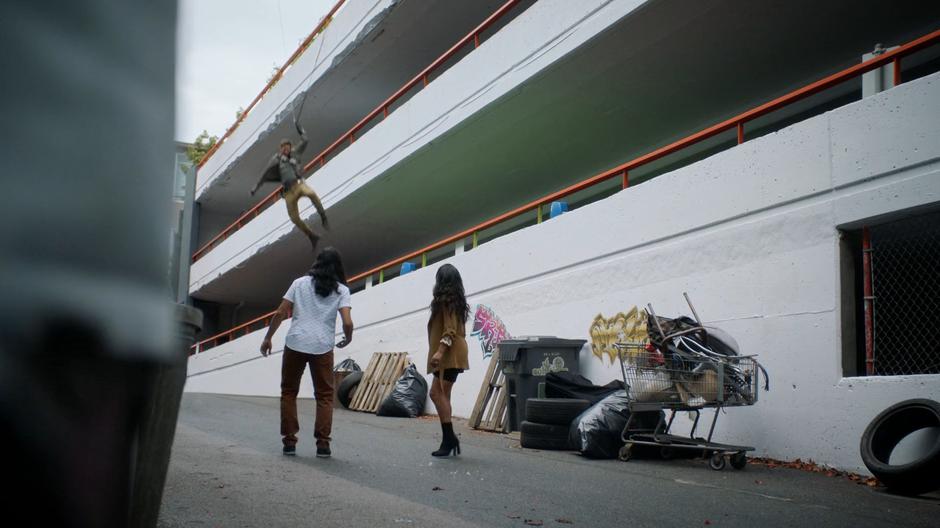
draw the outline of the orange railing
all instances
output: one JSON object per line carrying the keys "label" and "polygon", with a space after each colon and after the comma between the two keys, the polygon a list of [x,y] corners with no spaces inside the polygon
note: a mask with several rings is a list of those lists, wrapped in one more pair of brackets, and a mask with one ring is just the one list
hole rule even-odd
{"label": "orange railing", "polygon": [[[417,86],[425,87],[429,84],[431,75],[441,66],[471,42],[475,48],[480,45],[481,34],[498,21],[522,0],[509,0],[485,20],[418,74],[379,105],[303,167],[304,174],[318,166],[323,167],[328,157],[338,152],[340,148],[350,145],[355,141],[356,134],[380,115],[382,120],[389,115],[393,105]],[[268,195],[195,252],[192,257],[193,263],[274,203],[279,200],[281,190],[277,189]]]}
{"label": "orange railing", "polygon": [[308,36],[301,43],[293,53],[268,82],[262,90],[238,116],[236,120],[210,150],[202,157],[196,168],[201,168],[207,161],[218,149],[221,145],[238,127],[244,120],[254,107],[273,86],[280,80],[284,73],[306,49],[317,35],[322,32],[331,21],[333,16],[340,7],[344,4],[346,0],[339,0],[337,2]]}
{"label": "orange railing", "polygon": [[[428,253],[472,236],[476,247],[477,233],[530,211],[537,211],[540,222],[543,206],[554,201],[613,178],[620,177],[622,189],[628,187],[630,171],[727,131],[735,130],[738,144],[744,142],[744,128],[745,124],[767,114],[802,100],[810,96],[847,81],[856,78],[869,71],[891,64],[894,69],[894,85],[901,84],[901,59],[925,48],[940,43],[940,29],[897,48],[817,81],[721,122],[606,171],[565,188],[532,201],[496,217],[449,236],[425,247],[401,256],[348,279],[351,284],[379,273],[381,283],[384,271],[420,256],[424,264]],[[252,325],[272,316],[273,312],[255,320],[197,343],[193,348],[194,352],[203,350],[221,342],[234,338],[232,332],[244,330],[247,325]]]}

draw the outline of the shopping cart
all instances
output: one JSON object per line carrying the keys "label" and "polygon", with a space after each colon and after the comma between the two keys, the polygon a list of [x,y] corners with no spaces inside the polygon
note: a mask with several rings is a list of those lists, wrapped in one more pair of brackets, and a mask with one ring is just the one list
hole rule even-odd
{"label": "shopping cart", "polygon": [[[737,346],[729,337],[720,338],[701,325],[694,308],[685,294],[695,318],[666,319],[657,317],[652,306],[648,305],[650,343],[618,343],[620,365],[630,400],[630,417],[622,433],[624,444],[619,454],[622,461],[631,459],[635,445],[658,446],[662,457],[667,459],[677,455],[676,450],[696,450],[709,459],[709,466],[715,470],[722,470],[728,461],[734,469],[743,469],[747,462],[746,452],[753,451],[755,447],[717,443],[712,441],[718,416],[723,408],[756,404],[761,386],[761,373],[764,379],[764,391],[769,389],[766,372],[753,356],[738,355]],[[691,412],[694,420],[689,437],[669,433],[679,411]],[[706,438],[696,437],[702,409],[716,409]],[[638,427],[637,412],[659,412],[659,422],[651,429]],[[665,416],[665,410],[671,411],[667,422]]]}

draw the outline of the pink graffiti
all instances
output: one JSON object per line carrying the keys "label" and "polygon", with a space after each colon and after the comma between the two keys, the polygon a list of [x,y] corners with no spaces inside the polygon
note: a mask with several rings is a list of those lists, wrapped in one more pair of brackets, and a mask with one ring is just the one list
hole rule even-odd
{"label": "pink graffiti", "polygon": [[510,337],[506,327],[492,309],[484,305],[478,305],[475,312],[473,326],[471,335],[476,335],[480,341],[483,351],[484,358],[490,357],[497,349],[497,345],[503,340]]}

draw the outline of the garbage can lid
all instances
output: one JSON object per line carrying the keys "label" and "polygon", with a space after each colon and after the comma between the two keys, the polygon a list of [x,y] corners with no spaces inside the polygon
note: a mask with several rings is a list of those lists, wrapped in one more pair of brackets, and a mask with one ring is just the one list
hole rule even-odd
{"label": "garbage can lid", "polygon": [[517,336],[509,339],[505,339],[500,342],[500,346],[505,345],[519,347],[528,345],[532,346],[547,347],[582,347],[587,341],[583,339],[571,339],[561,338],[554,336],[542,336],[534,335],[532,336]]}

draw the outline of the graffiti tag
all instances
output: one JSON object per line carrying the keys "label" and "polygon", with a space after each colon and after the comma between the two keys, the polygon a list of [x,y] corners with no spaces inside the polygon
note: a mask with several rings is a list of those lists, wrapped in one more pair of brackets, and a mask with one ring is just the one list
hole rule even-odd
{"label": "graffiti tag", "polygon": [[474,315],[473,324],[471,335],[475,335],[479,339],[483,352],[484,359],[490,357],[496,352],[498,344],[504,339],[511,338],[505,326],[492,309],[484,305],[480,304],[476,308]]}

